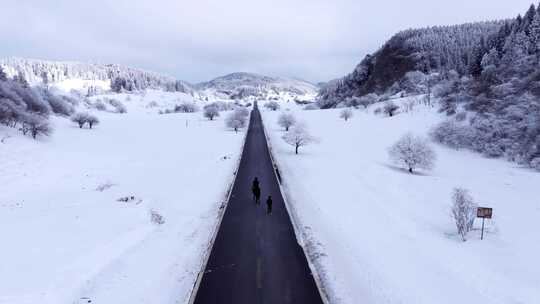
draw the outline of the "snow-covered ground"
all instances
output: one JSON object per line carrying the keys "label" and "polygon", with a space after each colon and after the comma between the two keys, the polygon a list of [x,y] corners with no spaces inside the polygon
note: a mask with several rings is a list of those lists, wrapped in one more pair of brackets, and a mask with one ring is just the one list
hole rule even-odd
{"label": "snow-covered ground", "polygon": [[[540,174],[503,160],[489,159],[467,151],[458,151],[439,146],[434,147],[438,155],[435,170],[412,175],[388,162],[387,148],[408,131],[425,136],[430,127],[443,118],[434,109],[418,107],[413,113],[403,113],[391,118],[373,115],[373,107],[367,112],[355,109],[352,120],[345,122],[339,118],[339,110],[302,111],[291,103],[284,106],[305,122],[309,130],[319,139],[319,143],[300,149],[300,155],[294,155],[293,147],[286,145],[281,138],[284,131],[277,126],[278,112],[265,111],[263,115],[275,156],[280,166],[289,203],[294,210],[313,263],[319,267],[332,303],[408,303],[412,304],[499,303],[540,303],[540,264],[537,260],[540,255]],[[451,192],[454,187],[468,188],[480,206],[494,207],[494,219],[485,223],[487,232],[483,241],[479,241],[481,220],[476,219],[475,228],[465,243],[459,240],[451,214]]]}
{"label": "snow-covered ground", "polygon": [[[4,138],[4,143],[0,143],[0,241],[0,303],[18,304],[35,303],[66,304],[77,303],[86,296],[94,303],[181,303],[186,302],[202,262],[202,257],[212,233],[222,201],[237,164],[244,133],[237,134],[225,128],[222,118],[211,122],[202,118],[202,113],[157,115],[158,110],[190,97],[182,94],[150,91],[144,95],[110,95],[125,102],[129,113],[121,114],[93,111],[102,122],[93,129],[81,129],[65,118],[51,117],[55,130],[52,136],[37,141],[0,125],[0,138]],[[151,211],[161,214],[166,222],[162,226],[151,222]],[[159,107],[147,107],[151,101],[159,102]],[[126,202],[117,200],[125,197],[130,199]]]}

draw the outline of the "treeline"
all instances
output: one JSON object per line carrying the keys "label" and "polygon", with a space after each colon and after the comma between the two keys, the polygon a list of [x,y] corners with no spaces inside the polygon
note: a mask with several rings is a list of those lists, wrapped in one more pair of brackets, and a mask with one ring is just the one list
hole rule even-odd
{"label": "treeline", "polygon": [[9,127],[16,128],[24,134],[29,135],[35,138],[40,135],[48,135],[53,131],[48,121],[49,115],[53,113],[64,116],[68,116],[74,113],[74,108],[78,101],[73,98],[56,94],[42,87],[30,87],[24,78],[9,79],[0,66],[0,123]]}
{"label": "treeline", "polygon": [[470,148],[493,157],[505,157],[510,160],[529,165],[540,170],[540,9],[532,5],[525,14],[505,23],[498,32],[482,40],[475,51],[475,60],[470,64],[469,74],[464,77],[454,73],[444,79],[435,92],[441,101],[441,110],[453,116],[449,121],[442,124],[435,130],[436,137],[439,141],[458,148],[463,147]]}
{"label": "treeline", "polygon": [[60,62],[15,58],[8,58],[0,60],[0,64],[10,78],[21,78],[31,83],[40,83],[47,84],[59,82],[68,79],[78,79],[111,81],[111,87],[113,91],[119,92],[123,90],[128,91],[132,91],[143,90],[149,88],[161,89],[169,91],[177,91],[187,93],[194,92],[188,83],[155,73],[113,64],[98,64],[74,62]]}

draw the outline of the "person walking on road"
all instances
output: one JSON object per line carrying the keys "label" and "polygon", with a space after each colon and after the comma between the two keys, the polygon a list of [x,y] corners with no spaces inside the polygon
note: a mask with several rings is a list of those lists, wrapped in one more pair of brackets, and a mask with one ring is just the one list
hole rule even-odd
{"label": "person walking on road", "polygon": [[267,214],[271,214],[272,212],[272,197],[270,196],[269,195],[266,202],[267,206]]}
{"label": "person walking on road", "polygon": [[260,190],[259,182],[257,177],[255,177],[252,184],[252,191],[256,204],[259,204],[260,202],[261,188]]}

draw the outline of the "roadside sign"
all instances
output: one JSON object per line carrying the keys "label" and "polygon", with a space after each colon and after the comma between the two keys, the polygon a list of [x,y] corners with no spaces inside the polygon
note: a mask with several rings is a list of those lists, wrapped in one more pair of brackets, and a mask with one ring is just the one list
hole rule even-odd
{"label": "roadside sign", "polygon": [[482,207],[478,207],[477,210],[477,217],[480,218],[486,218],[491,219],[492,217],[492,213],[493,209],[492,208]]}
{"label": "roadside sign", "polygon": [[484,230],[484,222],[486,218],[489,219],[493,218],[492,217],[493,210],[492,208],[484,207],[478,207],[477,210],[477,216],[478,218],[482,218],[482,225],[481,240],[483,240]]}

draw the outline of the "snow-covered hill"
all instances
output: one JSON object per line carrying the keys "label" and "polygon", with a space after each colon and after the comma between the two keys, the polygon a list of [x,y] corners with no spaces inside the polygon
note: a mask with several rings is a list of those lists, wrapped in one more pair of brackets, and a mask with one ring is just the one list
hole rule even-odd
{"label": "snow-covered hill", "polygon": [[33,85],[40,85],[44,84],[55,87],[67,92],[75,90],[91,95],[108,91],[137,91],[149,89],[183,92],[204,100],[272,99],[281,100],[313,100],[318,93],[319,88],[315,85],[302,80],[280,77],[272,77],[249,73],[234,73],[194,85],[189,83],[156,73],[113,64],[104,64],[39,60],[18,58],[8,58],[0,60],[0,65],[9,78],[21,78]]}
{"label": "snow-covered hill", "polygon": [[112,89],[119,91],[123,89],[129,91],[149,89],[159,89],[169,91],[177,91],[187,93],[193,93],[193,88],[189,83],[156,73],[114,64],[105,64],[59,61],[53,61],[19,58],[6,58],[0,60],[0,65],[9,78],[22,78],[32,85],[45,84],[58,87],[64,90],[73,90],[84,91],[93,90],[104,91]]}
{"label": "snow-covered hill", "polygon": [[272,77],[249,73],[240,72],[230,74],[216,78],[210,81],[197,84],[196,87],[202,96],[211,99],[272,99],[289,100],[298,99],[305,100],[314,98],[318,91],[318,86],[305,81],[295,79],[279,77]]}

